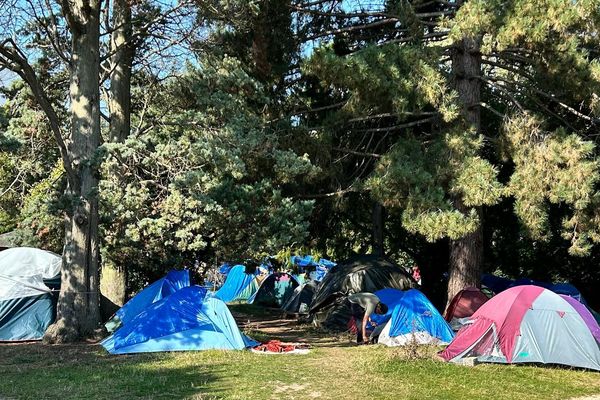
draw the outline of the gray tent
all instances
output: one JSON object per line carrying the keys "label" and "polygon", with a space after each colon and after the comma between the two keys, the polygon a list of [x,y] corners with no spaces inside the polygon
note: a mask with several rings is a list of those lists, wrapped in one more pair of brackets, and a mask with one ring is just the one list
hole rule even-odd
{"label": "gray tent", "polygon": [[[302,284],[296,288],[288,300],[281,307],[286,313],[295,314],[308,314],[308,309],[317,290],[319,286],[319,282],[314,280],[307,280],[306,283]],[[305,307],[307,311],[304,311]]]}
{"label": "gray tent", "polygon": [[312,301],[310,311],[314,324],[332,330],[346,330],[351,316],[351,308],[347,296],[353,293],[362,292],[369,292],[373,293],[383,288],[393,288],[405,290],[418,286],[411,275],[402,268],[387,258],[370,255],[364,255],[355,257],[332,268],[323,280]]}

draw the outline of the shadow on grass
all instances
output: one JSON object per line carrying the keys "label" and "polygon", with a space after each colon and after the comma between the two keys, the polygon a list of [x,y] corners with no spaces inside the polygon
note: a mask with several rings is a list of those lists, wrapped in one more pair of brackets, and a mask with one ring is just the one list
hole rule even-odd
{"label": "shadow on grass", "polygon": [[188,357],[174,356],[175,353],[154,353],[114,356],[109,355],[97,345],[83,344],[50,346],[37,343],[33,344],[8,345],[0,346],[0,398],[30,399],[55,398],[63,400],[87,398],[96,399],[146,398],[151,399],[174,398],[215,399],[223,398],[223,382],[218,382],[222,377],[227,376],[226,365],[219,357],[202,355],[198,352],[190,352]]}

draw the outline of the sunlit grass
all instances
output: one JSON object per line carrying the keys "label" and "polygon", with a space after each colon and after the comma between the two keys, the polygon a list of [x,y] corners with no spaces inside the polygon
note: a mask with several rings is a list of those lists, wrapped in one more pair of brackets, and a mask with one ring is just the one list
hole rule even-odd
{"label": "sunlit grass", "polygon": [[110,356],[99,347],[90,345],[45,347],[40,344],[0,346],[0,398],[31,399],[53,398],[60,399],[129,399],[133,398],[248,399],[292,398],[299,399],[351,399],[360,398],[383,399],[387,398],[404,399],[566,399],[600,392],[600,374],[594,372],[556,368],[527,366],[481,365],[472,368],[443,363],[429,359],[408,359],[393,349],[375,346],[336,348],[316,348],[308,355],[265,355],[242,351],[234,352],[216,351],[148,354],[121,356]]}

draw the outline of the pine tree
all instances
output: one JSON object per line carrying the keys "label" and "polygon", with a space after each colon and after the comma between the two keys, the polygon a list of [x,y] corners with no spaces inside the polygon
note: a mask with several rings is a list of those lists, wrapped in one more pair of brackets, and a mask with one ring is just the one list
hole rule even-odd
{"label": "pine tree", "polygon": [[[323,87],[331,93],[331,103],[340,105],[338,112],[324,120],[324,130],[339,147],[364,160],[375,157],[379,163],[362,182],[372,195],[386,206],[402,209],[402,224],[408,231],[431,240],[450,239],[450,270],[449,297],[463,287],[478,284],[483,250],[482,226],[486,209],[506,197],[514,201],[516,214],[532,236],[540,238],[545,234],[549,203],[569,205],[571,211],[564,221],[564,237],[570,240],[572,254],[584,254],[597,239],[595,224],[595,185],[597,181],[597,165],[594,147],[588,137],[596,125],[597,65],[593,51],[596,39],[597,2],[537,1],[488,2],[475,0],[466,2],[381,2],[366,9],[320,8],[323,4],[304,7],[303,13],[330,17],[334,21],[344,21],[328,32],[334,43],[316,50],[304,70],[320,79]],[[379,140],[368,139],[376,134],[381,136]],[[577,177],[566,182],[564,175]]]}

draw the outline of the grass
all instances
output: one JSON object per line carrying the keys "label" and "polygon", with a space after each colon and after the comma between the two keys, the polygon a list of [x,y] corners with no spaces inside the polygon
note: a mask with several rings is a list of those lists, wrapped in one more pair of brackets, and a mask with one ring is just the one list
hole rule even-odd
{"label": "grass", "polygon": [[481,365],[474,367],[463,367],[427,359],[408,359],[396,350],[377,346],[315,348],[308,356],[255,354],[247,351],[231,352],[217,351],[109,356],[97,345],[45,346],[38,344],[0,346],[0,399],[132,399],[137,398],[160,399],[352,399],[360,398],[391,399],[566,399],[600,392],[600,374],[586,371],[531,366]]}

